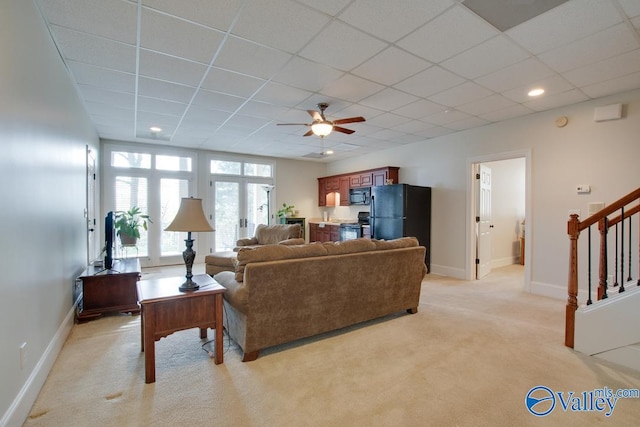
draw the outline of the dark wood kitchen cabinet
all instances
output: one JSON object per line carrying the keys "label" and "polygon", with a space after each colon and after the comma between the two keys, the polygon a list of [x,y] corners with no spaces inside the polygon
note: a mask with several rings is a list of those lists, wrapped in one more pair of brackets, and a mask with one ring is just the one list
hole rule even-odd
{"label": "dark wood kitchen cabinet", "polygon": [[318,206],[338,206],[336,205],[344,206],[349,205],[349,189],[356,188],[385,185],[388,178],[395,184],[399,183],[399,168],[389,166],[381,168],[338,175],[318,178]]}
{"label": "dark wood kitchen cabinet", "polygon": [[309,223],[309,242],[321,242],[340,241],[340,235],[339,231],[340,227],[338,224],[325,224],[323,228],[317,223]]}

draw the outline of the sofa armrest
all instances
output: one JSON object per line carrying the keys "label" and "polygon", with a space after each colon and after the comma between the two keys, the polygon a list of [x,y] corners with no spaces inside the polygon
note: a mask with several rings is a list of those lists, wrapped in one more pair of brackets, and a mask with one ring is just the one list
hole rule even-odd
{"label": "sofa armrest", "polygon": [[221,285],[227,289],[223,296],[225,300],[239,311],[245,314],[247,313],[248,301],[248,291],[244,284],[236,281],[233,272],[225,271],[215,274],[214,279]]}
{"label": "sofa armrest", "polygon": [[249,238],[244,238],[237,240],[236,245],[237,246],[247,246],[254,245],[258,244],[258,241],[256,237],[253,237]]}

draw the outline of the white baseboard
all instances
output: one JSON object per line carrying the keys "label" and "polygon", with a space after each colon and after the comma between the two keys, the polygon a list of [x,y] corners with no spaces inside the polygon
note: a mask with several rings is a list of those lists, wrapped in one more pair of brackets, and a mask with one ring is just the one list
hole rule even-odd
{"label": "white baseboard", "polygon": [[561,286],[540,282],[531,281],[530,293],[562,300],[567,300],[567,290],[566,286]]}
{"label": "white baseboard", "polygon": [[5,414],[0,420],[0,427],[14,427],[22,426],[26,420],[37,397],[74,324],[77,302],[76,302],[61,324],[19,393]]}
{"label": "white baseboard", "polygon": [[497,259],[493,259],[491,262],[491,268],[498,268],[520,263],[520,258],[518,257],[504,257],[506,258]]}
{"label": "white baseboard", "polygon": [[446,276],[463,280],[466,280],[466,273],[464,269],[458,269],[450,267],[440,265],[436,265],[432,263],[430,266],[430,273]]}

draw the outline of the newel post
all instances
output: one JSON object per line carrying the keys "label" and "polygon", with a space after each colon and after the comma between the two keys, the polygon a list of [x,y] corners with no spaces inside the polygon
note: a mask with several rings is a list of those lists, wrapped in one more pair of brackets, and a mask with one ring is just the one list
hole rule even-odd
{"label": "newel post", "polygon": [[569,274],[568,279],[568,296],[566,308],[565,331],[565,345],[572,348],[574,347],[575,311],[578,307],[577,301],[578,289],[578,237],[580,233],[579,228],[578,214],[571,214],[568,223],[568,233],[570,240]]}

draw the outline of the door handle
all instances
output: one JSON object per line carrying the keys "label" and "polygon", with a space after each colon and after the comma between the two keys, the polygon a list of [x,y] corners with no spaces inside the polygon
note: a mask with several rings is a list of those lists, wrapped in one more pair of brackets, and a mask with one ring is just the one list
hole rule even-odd
{"label": "door handle", "polygon": [[489,228],[494,228],[494,225],[489,225]]}

